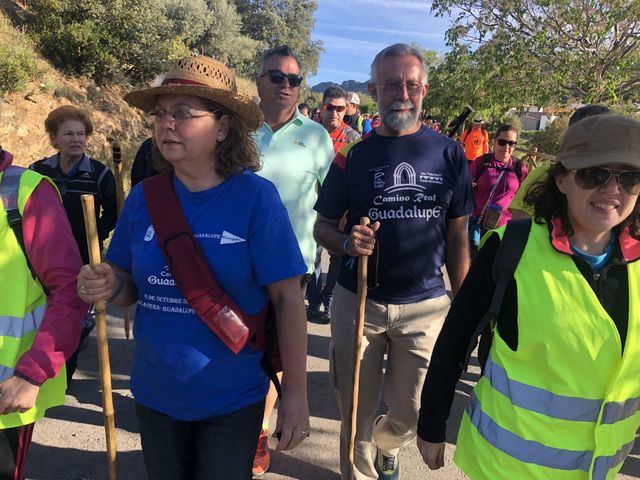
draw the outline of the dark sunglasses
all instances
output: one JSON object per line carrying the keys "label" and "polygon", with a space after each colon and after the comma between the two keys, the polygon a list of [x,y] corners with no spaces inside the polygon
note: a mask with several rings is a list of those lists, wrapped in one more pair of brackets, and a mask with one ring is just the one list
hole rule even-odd
{"label": "dark sunglasses", "polygon": [[286,74],[279,70],[268,70],[267,72],[261,75],[261,77],[268,76],[270,81],[275,84],[281,84],[286,77],[291,88],[299,87],[304,77],[294,74]]}
{"label": "dark sunglasses", "polygon": [[601,167],[592,167],[578,170],[572,170],[575,174],[575,183],[581,188],[589,190],[606,185],[612,177],[616,177],[618,184],[623,190],[629,194],[634,195],[640,194],[640,170],[616,171]]}
{"label": "dark sunglasses", "polygon": [[347,106],[343,105],[334,105],[326,104],[322,106],[326,111],[330,112],[334,112],[335,111],[339,113],[341,113],[345,111]]}
{"label": "dark sunglasses", "polygon": [[517,141],[511,141],[504,139],[498,139],[496,140],[498,144],[498,145],[504,147],[502,146],[508,145],[513,148],[514,147],[517,145]]}

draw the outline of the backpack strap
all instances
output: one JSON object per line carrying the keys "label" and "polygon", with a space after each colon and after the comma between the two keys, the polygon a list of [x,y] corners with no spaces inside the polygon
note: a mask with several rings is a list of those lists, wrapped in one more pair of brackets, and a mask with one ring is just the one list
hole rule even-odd
{"label": "backpack strap", "polygon": [[475,330],[466,354],[464,369],[466,370],[472,353],[476,346],[478,337],[487,327],[495,324],[501,309],[508,286],[514,277],[515,272],[528,240],[532,224],[532,219],[509,221],[499,246],[492,267],[492,277],[497,284],[488,310]]}
{"label": "backpack strap", "polygon": [[9,166],[3,171],[2,178],[0,182],[0,197],[7,215],[7,221],[15,236],[25,257],[27,264],[33,278],[38,280],[38,278],[26,252],[22,227],[22,216],[19,210],[18,201],[20,180],[25,168],[14,166]]}

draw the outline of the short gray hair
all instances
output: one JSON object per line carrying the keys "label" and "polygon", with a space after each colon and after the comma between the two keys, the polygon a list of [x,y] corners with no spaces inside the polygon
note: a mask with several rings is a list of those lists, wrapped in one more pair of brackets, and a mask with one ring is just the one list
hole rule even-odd
{"label": "short gray hair", "polygon": [[268,59],[275,56],[290,57],[294,58],[299,68],[300,72],[302,72],[303,68],[302,62],[298,56],[292,48],[287,45],[282,45],[266,50],[261,57],[257,74],[257,78],[264,74],[264,65]]}
{"label": "short gray hair", "polygon": [[422,64],[424,72],[424,82],[428,84],[428,67],[421,52],[413,46],[402,43],[398,43],[385,48],[376,55],[371,65],[371,69],[370,73],[371,77],[371,83],[377,83],[377,70],[381,62],[388,57],[400,57],[409,55],[417,58]]}

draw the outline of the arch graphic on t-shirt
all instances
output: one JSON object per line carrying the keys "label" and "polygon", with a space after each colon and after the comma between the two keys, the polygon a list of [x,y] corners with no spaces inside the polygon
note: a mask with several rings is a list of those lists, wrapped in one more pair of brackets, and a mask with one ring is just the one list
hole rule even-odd
{"label": "arch graphic on t-shirt", "polygon": [[403,190],[408,190],[423,191],[425,187],[416,183],[416,173],[414,168],[409,164],[405,162],[401,162],[394,170],[393,179],[394,184],[386,189],[384,190],[390,193]]}

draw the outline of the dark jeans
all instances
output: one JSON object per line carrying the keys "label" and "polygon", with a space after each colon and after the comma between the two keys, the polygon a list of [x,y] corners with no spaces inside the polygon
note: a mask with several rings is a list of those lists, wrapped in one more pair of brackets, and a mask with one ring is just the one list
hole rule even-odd
{"label": "dark jeans", "polygon": [[0,429],[0,480],[24,480],[26,459],[32,436],[34,424],[24,425],[26,426],[4,429]]}
{"label": "dark jeans", "polygon": [[143,453],[148,480],[250,480],[257,439],[260,433],[264,408],[264,400],[252,405],[231,413],[192,422],[177,420],[140,404],[136,402],[136,411],[139,422]]}
{"label": "dark jeans", "polygon": [[95,319],[92,305],[89,311],[82,322],[81,336],[79,342],[78,347],[67,361],[66,363],[67,381],[67,385],[70,385],[77,366],[79,353],[86,346],[87,338],[95,326]]}
{"label": "dark jeans", "polygon": [[318,247],[316,275],[312,278],[307,290],[307,297],[309,301],[309,310],[315,310],[319,309],[320,303],[324,305],[326,312],[331,302],[333,290],[336,284],[340,268],[342,256],[337,254],[330,254],[329,268],[326,277],[324,287],[322,284],[322,275],[319,261],[320,262],[322,247]]}

